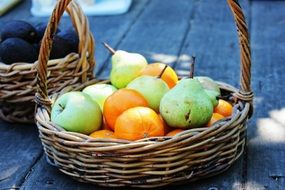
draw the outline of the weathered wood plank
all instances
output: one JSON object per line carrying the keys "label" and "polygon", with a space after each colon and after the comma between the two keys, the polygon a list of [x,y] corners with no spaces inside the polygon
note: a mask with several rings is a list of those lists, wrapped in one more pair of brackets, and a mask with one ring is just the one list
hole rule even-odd
{"label": "weathered wood plank", "polygon": [[39,140],[37,131],[35,126],[31,125],[22,125],[8,124],[0,121],[0,131],[1,135],[0,142],[1,146],[0,151],[0,189],[18,188],[24,181],[25,175],[29,172],[30,168],[37,160],[42,153],[41,149],[41,145]]}
{"label": "weathered wood plank", "polygon": [[62,189],[83,190],[99,190],[104,188],[102,188],[97,186],[84,183],[81,183],[74,180],[70,177],[61,173],[56,167],[53,167],[48,164],[45,158],[45,156],[42,156],[38,163],[35,166],[30,174],[27,178],[22,187],[21,186],[21,190],[40,189],[38,188],[45,189],[56,189],[60,190]]}
{"label": "weathered wood plank", "polygon": [[[189,70],[189,59],[184,59],[192,55],[196,55],[196,75],[206,75],[218,80],[220,80],[237,86],[239,77],[239,57],[237,36],[235,27],[231,13],[226,3],[219,3],[217,0],[216,3],[209,3],[209,1],[201,1],[200,5],[195,16],[195,18],[192,22],[191,29],[184,44],[180,57],[176,66],[176,70],[182,75]],[[223,72],[219,71],[223,70]]]}
{"label": "weathered wood plank", "polygon": [[[164,62],[173,65],[176,60],[179,53],[181,45],[185,38],[185,33],[188,29],[189,25],[189,20],[193,14],[193,10],[198,2],[196,1],[186,1],[178,0],[176,1],[166,0],[162,2],[160,1],[151,1],[149,6],[143,13],[139,19],[132,27],[127,35],[123,38],[121,42],[118,46],[113,46],[117,49],[120,49],[132,52],[140,53],[146,57],[149,62]],[[99,77],[103,78],[107,78],[109,74],[111,68],[111,64],[109,63],[107,68],[105,68],[100,74],[99,72]]]}
{"label": "weathered wood plank", "polygon": [[284,74],[285,68],[284,62],[285,58],[285,40],[284,36],[285,30],[285,14],[284,14],[285,1],[252,1],[252,34],[251,32],[253,67],[253,84],[255,95],[255,113],[248,131],[249,137],[248,150],[247,173],[248,173],[246,187],[248,190],[263,189],[277,190],[285,188],[285,170],[285,128],[284,115],[285,101],[283,97],[285,92],[284,87],[284,82],[285,78]]}

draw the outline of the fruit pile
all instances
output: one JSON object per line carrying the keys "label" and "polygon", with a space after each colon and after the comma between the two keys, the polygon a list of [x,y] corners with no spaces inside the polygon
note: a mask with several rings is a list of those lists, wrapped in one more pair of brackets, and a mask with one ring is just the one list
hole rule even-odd
{"label": "fruit pile", "polygon": [[199,76],[192,78],[184,78],[179,81],[177,75],[173,69],[165,64],[161,63],[148,64],[146,60],[142,55],[119,50],[115,51],[109,45],[105,44],[112,54],[112,69],[110,75],[111,84],[99,83],[87,87],[81,92],[69,92],[59,97],[54,103],[52,107],[51,118],[52,122],[68,131],[77,132],[89,135],[94,138],[112,138],[123,139],[132,141],[150,137],[165,136],[173,136],[180,132],[187,129],[201,127],[209,127],[221,119],[231,116],[233,107],[229,102],[218,98],[221,94],[219,87],[211,78]]}
{"label": "fruit pile", "polygon": [[[46,27],[46,23],[40,23],[34,26],[24,21],[17,20],[13,20],[5,23],[1,29],[0,36],[0,62],[4,62],[6,64],[10,64],[18,62],[33,63],[38,59],[39,50],[41,41],[43,37]],[[72,52],[78,52],[78,45],[79,41],[78,36],[74,30],[70,29],[62,31],[58,29],[54,37],[54,41],[51,52],[50,57],[52,59],[62,58]]]}

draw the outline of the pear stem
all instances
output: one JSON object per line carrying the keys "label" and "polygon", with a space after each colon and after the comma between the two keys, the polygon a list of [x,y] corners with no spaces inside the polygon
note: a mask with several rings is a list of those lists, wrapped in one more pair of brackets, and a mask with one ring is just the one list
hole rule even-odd
{"label": "pear stem", "polygon": [[108,51],[109,49],[109,51],[113,56],[115,53],[115,51],[111,46],[104,42],[101,43],[105,46],[105,47]]}
{"label": "pear stem", "polygon": [[161,78],[166,69],[167,69],[168,65],[165,65],[165,66],[161,72],[157,77],[157,78]]}
{"label": "pear stem", "polygon": [[64,106],[63,106],[60,104],[58,104],[61,109],[64,110]]}
{"label": "pear stem", "polygon": [[194,73],[195,59],[196,59],[195,56],[190,57],[193,59],[191,59],[190,68],[191,70],[190,71],[189,78],[193,78],[194,77]]}

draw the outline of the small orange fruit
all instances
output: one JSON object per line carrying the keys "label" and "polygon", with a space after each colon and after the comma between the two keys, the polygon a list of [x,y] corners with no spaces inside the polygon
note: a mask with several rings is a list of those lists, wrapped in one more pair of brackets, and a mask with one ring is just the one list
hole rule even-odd
{"label": "small orange fruit", "polygon": [[224,116],[218,113],[213,113],[211,118],[207,125],[209,128],[211,126],[217,121],[224,118]]}
{"label": "small orange fruit", "polygon": [[166,134],[166,136],[174,136],[179,133],[185,130],[181,129],[175,129]]}
{"label": "small orange fruit", "polygon": [[[175,72],[170,66],[168,66],[161,77],[161,79],[165,81],[167,84],[169,88],[171,88],[175,86],[178,80],[177,74]],[[159,76],[163,69],[164,69],[165,65],[166,64],[160,63],[154,63],[152,64],[148,64],[144,69],[142,72],[142,75],[157,76]]]}
{"label": "small orange fruit", "polygon": [[120,89],[115,92],[106,99],[104,104],[103,113],[104,116],[107,124],[112,130],[114,130],[115,124],[116,121],[118,116],[125,111],[130,108],[139,106],[143,106],[147,107],[148,105],[147,101],[145,99],[141,94],[134,90],[130,89]]}
{"label": "small orange fruit", "polygon": [[218,113],[226,117],[231,116],[233,109],[232,105],[228,102],[224,100],[220,99],[219,98],[218,105],[214,108],[214,112],[217,113]]}
{"label": "small orange fruit", "polygon": [[103,130],[99,130],[94,132],[89,135],[90,137],[97,138],[116,138],[113,131],[108,130],[104,129]]}
{"label": "small orange fruit", "polygon": [[162,122],[160,118],[156,112],[151,109],[147,107],[135,107],[127,110],[120,115],[117,119],[115,126],[115,131],[114,133],[117,138],[129,140],[134,141],[132,140],[137,140],[149,137],[162,136],[164,135],[164,127]]}

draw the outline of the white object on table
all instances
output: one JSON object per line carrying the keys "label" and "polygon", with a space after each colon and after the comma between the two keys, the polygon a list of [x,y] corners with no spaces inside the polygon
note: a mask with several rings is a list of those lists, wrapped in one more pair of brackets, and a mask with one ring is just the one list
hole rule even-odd
{"label": "white object on table", "polygon": [[[122,14],[128,11],[129,8],[132,2],[132,0],[77,0],[77,1],[80,5],[87,16],[104,15],[113,15]],[[32,15],[37,16],[50,16],[55,5],[56,1],[57,0],[32,0],[32,4],[31,11]]]}

